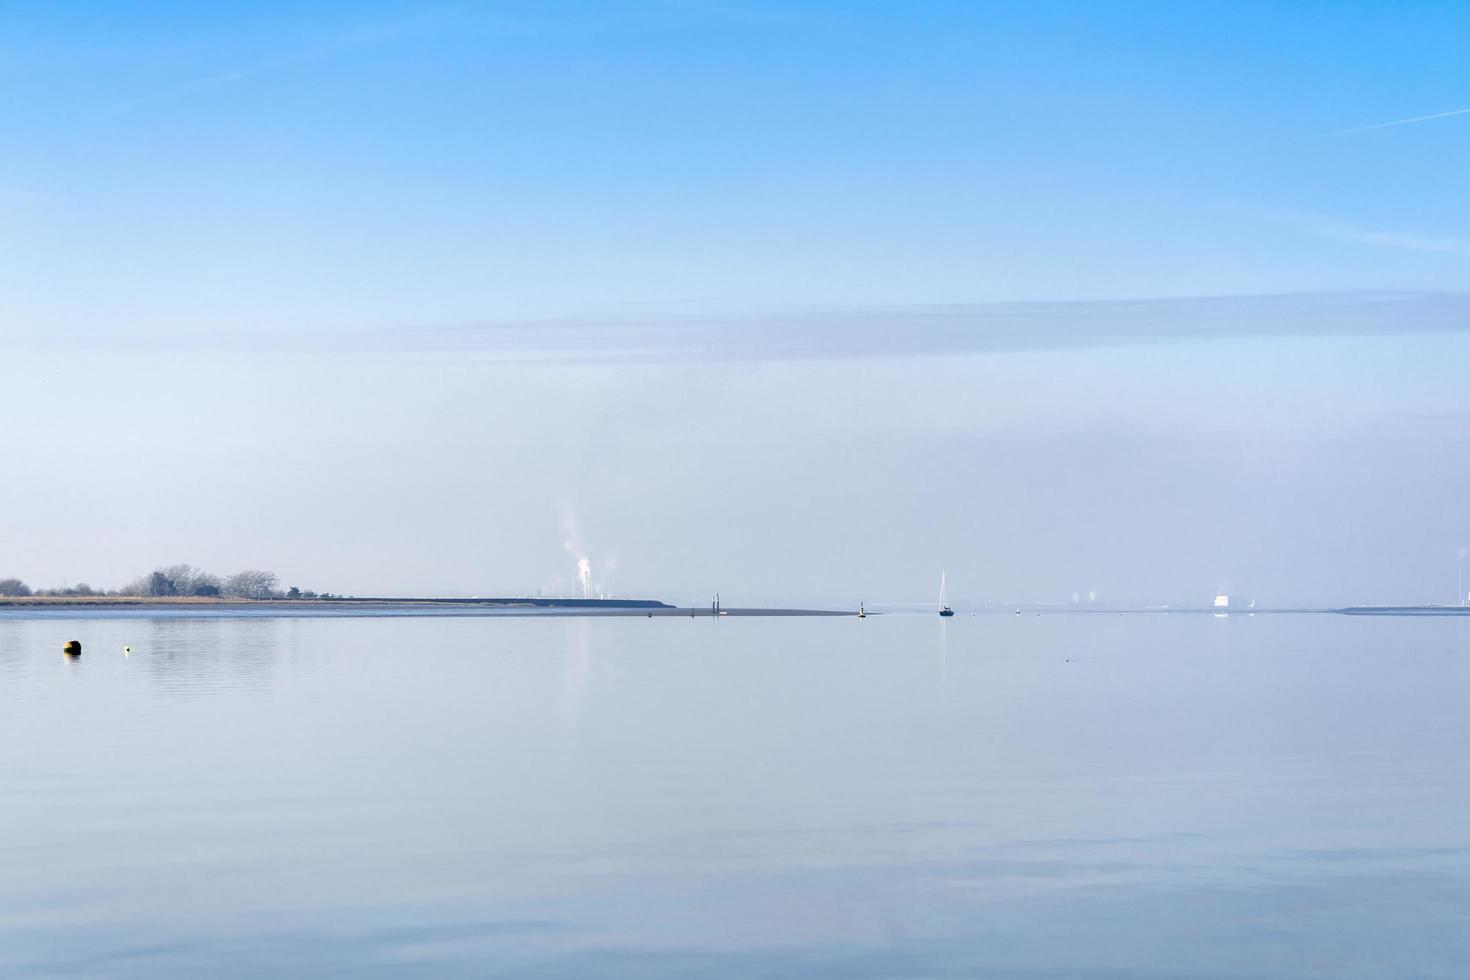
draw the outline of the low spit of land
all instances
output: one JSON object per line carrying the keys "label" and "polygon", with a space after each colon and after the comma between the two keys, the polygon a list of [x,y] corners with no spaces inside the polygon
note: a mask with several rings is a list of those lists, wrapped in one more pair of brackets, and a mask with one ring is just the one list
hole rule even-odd
{"label": "low spit of land", "polygon": [[847,616],[856,611],[836,610],[767,608],[720,608],[717,613],[712,607],[677,607],[657,600],[524,597],[349,597],[281,599],[252,599],[228,597],[91,596],[46,596],[0,597],[0,610],[48,610],[143,611],[151,609],[174,612],[224,613],[241,612],[310,615],[314,614],[394,612],[400,614],[447,612],[451,611],[466,614],[504,612],[550,615],[722,616]]}

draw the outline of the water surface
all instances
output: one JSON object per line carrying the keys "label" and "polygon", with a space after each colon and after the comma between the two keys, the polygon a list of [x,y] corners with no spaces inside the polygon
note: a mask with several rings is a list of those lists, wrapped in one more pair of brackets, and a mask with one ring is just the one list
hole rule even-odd
{"label": "water surface", "polygon": [[[843,619],[117,618],[0,618],[0,976],[264,976],[1272,978],[1464,977],[1470,967],[1470,623],[1310,616],[982,616]],[[62,658],[62,642],[81,639],[81,659]]]}

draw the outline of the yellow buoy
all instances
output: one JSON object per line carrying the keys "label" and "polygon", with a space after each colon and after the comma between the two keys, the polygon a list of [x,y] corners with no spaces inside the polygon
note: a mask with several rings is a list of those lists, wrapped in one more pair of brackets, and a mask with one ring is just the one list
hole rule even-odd
{"label": "yellow buoy", "polygon": [[79,641],[75,640],[70,640],[63,647],[64,654],[75,657],[81,655],[81,645]]}

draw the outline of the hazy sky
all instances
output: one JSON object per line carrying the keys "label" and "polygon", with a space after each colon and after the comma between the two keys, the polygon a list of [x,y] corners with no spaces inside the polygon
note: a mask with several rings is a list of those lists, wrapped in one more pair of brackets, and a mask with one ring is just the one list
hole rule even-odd
{"label": "hazy sky", "polygon": [[913,3],[605,2],[590,3],[0,4],[0,409],[0,569],[37,585],[116,585],[162,563],[274,568],[288,584],[353,593],[569,591],[577,542],[606,589],[683,601],[719,589],[729,602],[929,599],[944,567],[959,599],[1205,600],[1221,587],[1271,602],[1453,599],[1457,551],[1470,537],[1470,196],[1463,191],[1470,131],[1470,7],[1456,3]]}

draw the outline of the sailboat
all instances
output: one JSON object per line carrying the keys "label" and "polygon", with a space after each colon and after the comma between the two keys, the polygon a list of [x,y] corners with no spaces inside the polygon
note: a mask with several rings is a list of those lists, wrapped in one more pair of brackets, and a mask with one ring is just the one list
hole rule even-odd
{"label": "sailboat", "polygon": [[941,577],[941,586],[939,615],[942,617],[950,617],[954,616],[954,611],[947,603],[946,599],[947,585],[947,573],[942,572]]}

